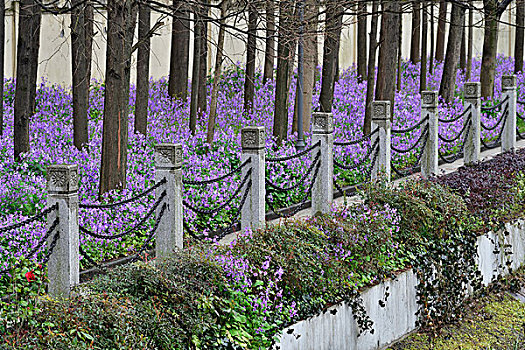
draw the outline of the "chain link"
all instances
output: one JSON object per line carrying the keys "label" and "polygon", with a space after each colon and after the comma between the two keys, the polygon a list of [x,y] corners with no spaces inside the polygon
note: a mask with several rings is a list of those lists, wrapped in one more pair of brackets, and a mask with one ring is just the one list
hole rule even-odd
{"label": "chain link", "polygon": [[410,152],[416,148],[419,144],[423,138],[427,137],[428,135],[429,126],[427,125],[417,140],[412,146],[407,149],[399,149],[391,145],[391,149],[396,152],[402,154]]}
{"label": "chain link", "polygon": [[520,132],[519,127],[516,127],[516,134],[520,140],[524,140],[525,138],[525,134],[523,134]]}
{"label": "chain link", "polygon": [[218,182],[237,173],[239,173],[244,167],[250,163],[251,163],[251,158],[249,158],[239,166],[228,173],[216,178],[212,179],[199,181],[187,180],[182,180],[183,184],[188,185],[197,185],[199,186],[206,185]]}
{"label": "chain link", "polygon": [[[508,95],[507,95],[504,100],[497,104],[497,105],[490,107],[481,107],[481,111],[484,112],[492,111],[498,109],[500,109],[503,104],[508,101],[509,97]],[[508,109],[508,104],[507,107]]]}
{"label": "chain link", "polygon": [[109,204],[89,204],[81,203],[78,208],[95,209],[102,209],[113,208],[122,205],[130,203],[145,196],[167,182],[166,178],[163,179],[148,189],[128,199],[121,201]]}
{"label": "chain link", "polygon": [[429,118],[428,114],[426,117],[419,122],[412,126],[406,129],[402,129],[396,130],[392,129],[391,132],[393,134],[400,134],[409,132],[414,130],[424,124]]}
{"label": "chain link", "polygon": [[520,113],[516,113],[517,117],[520,119],[525,121],[525,117],[521,114]]}
{"label": "chain link", "polygon": [[378,138],[374,143],[369,149],[363,158],[358,162],[348,166],[339,162],[334,159],[333,164],[334,162],[334,165],[342,169],[349,170],[353,170],[365,164],[368,159],[377,146],[379,142]]}
{"label": "chain link", "polygon": [[376,128],[376,129],[369,134],[364,136],[361,138],[356,140],[343,142],[334,142],[334,145],[339,146],[349,146],[361,143],[362,142],[370,139],[371,137],[372,136],[379,131],[379,127]]}
{"label": "chain link", "polygon": [[[488,149],[493,149],[499,147],[501,144],[501,139],[504,129],[504,127],[503,126],[500,130],[496,139],[494,142],[489,144],[484,141],[483,138],[484,137],[480,137],[481,142],[484,147]],[[510,113],[506,113],[503,119],[505,124],[505,122],[506,120],[509,114]]]}
{"label": "chain link", "polygon": [[508,105],[503,112],[501,117],[495,125],[491,127],[486,126],[483,122],[480,121],[480,124],[483,129],[489,131],[495,130],[502,122],[502,121],[506,121],[507,118],[509,113],[508,109]]}
{"label": "chain link", "polygon": [[467,118],[467,123],[464,124],[462,128],[456,136],[450,139],[446,138],[438,133],[438,138],[442,141],[446,143],[450,143],[454,142],[459,139],[466,129],[467,128],[471,129],[470,128],[471,123],[472,125],[472,118],[471,120],[472,114],[470,114],[468,120]]}
{"label": "chain link", "polygon": [[472,104],[468,104],[470,105],[464,110],[462,112],[459,116],[451,118],[452,119],[442,119],[438,118],[438,121],[442,123],[451,123],[455,122],[460,119],[464,117],[470,110],[472,108]]}
{"label": "chain link", "polygon": [[315,157],[310,166],[307,170],[302,176],[296,184],[288,187],[281,187],[273,183],[265,177],[265,182],[268,187],[274,190],[283,191],[281,192],[286,192],[299,188],[311,173],[312,172],[314,167],[320,159],[321,155],[321,151],[318,151],[318,152]]}
{"label": "chain link", "polygon": [[59,237],[60,235],[60,231],[57,231],[53,237],[53,239],[48,249],[48,251],[46,255],[44,257],[42,261],[42,265],[46,265],[50,258],[58,242]]}
{"label": "chain link", "polygon": [[153,227],[146,237],[147,237],[143,245],[142,246],[132,259],[130,259],[129,263],[133,263],[139,259],[141,254],[145,251],[155,235],[156,232],[159,226],[163,216],[167,208],[167,204],[165,203],[164,202],[159,213],[159,215]]}
{"label": "chain link", "polygon": [[461,145],[459,152],[452,154],[452,158],[448,158],[438,150],[438,157],[445,163],[449,164],[453,163],[459,159],[461,155],[464,151],[465,142],[465,138],[469,135],[470,129],[472,125],[472,120],[470,120],[468,124],[468,126],[464,134],[464,139]]}
{"label": "chain link", "polygon": [[38,214],[34,216],[17,223],[7,226],[1,227],[0,229],[0,233],[2,233],[10,231],[19,228],[36,221],[42,218],[46,215],[57,209],[58,209],[58,203],[56,203],[50,207],[45,209],[41,212]]}
{"label": "chain link", "polygon": [[428,141],[429,137],[428,128],[426,131],[426,137],[425,137],[420,151],[413,166],[409,168],[404,170],[400,170],[396,168],[394,164],[391,161],[391,169],[399,176],[403,177],[413,173],[416,171],[421,161],[422,157],[424,153],[424,150]]}
{"label": "chain link", "polygon": [[318,141],[317,143],[310,147],[300,152],[293,155],[289,156],[274,158],[266,158],[266,162],[282,162],[301,157],[307,154],[313,150],[321,145],[321,141]]}

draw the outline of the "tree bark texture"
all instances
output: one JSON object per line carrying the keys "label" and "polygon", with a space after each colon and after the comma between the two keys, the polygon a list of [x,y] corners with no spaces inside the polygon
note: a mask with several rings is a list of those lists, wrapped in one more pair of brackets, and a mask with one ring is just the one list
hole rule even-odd
{"label": "tree bark texture", "polygon": [[248,4],[248,35],[246,49],[247,54],[244,89],[244,111],[247,115],[252,109],[254,100],[255,88],[255,76],[256,54],[257,17],[258,18],[257,10],[254,4]]}
{"label": "tree bark texture", "polygon": [[5,1],[0,1],[0,22],[1,20],[0,27],[0,98],[0,115],[0,136],[3,136],[4,115],[3,110],[4,105],[3,101],[4,89],[4,78],[5,74],[4,67],[5,45]]}
{"label": "tree bark texture", "polygon": [[517,73],[523,71],[524,47],[524,36],[525,32],[524,28],[525,24],[525,0],[516,0],[516,26],[515,47],[514,51],[515,61],[515,66],[514,71],[517,75]]}
{"label": "tree bark texture", "polygon": [[402,76],[402,57],[401,53],[402,49],[402,36],[403,31],[402,18],[400,13],[399,16],[399,22],[398,20],[399,28],[398,40],[397,57],[397,68],[396,87],[396,91],[400,91],[401,90]]}
{"label": "tree bark texture", "polygon": [[374,0],[372,4],[372,12],[370,37],[370,41],[368,59],[368,72],[367,81],[366,102],[365,107],[364,130],[364,135],[368,135],[371,131],[372,113],[371,107],[374,96],[375,74],[377,42],[378,19],[379,17],[378,12],[379,4],[378,0]]}
{"label": "tree bark texture", "polygon": [[367,72],[367,3],[361,0],[358,4],[358,11],[357,46],[357,68],[358,78],[362,80],[366,80]]}
{"label": "tree bark texture", "polygon": [[91,4],[82,0],[72,0],[73,9],[71,15],[72,74],[73,126],[74,133],[73,138],[74,144],[77,149],[81,149],[83,145],[89,142],[88,137],[88,122],[89,92],[91,73],[92,44],[93,40],[93,8]]}
{"label": "tree bark texture", "polygon": [[411,44],[410,59],[412,63],[418,63],[420,60],[420,46],[421,24],[421,18],[420,14],[421,10],[420,5],[420,1],[418,0],[412,2],[412,31]]}
{"label": "tree bark texture", "polygon": [[423,7],[422,21],[421,40],[421,61],[420,80],[420,84],[419,88],[420,92],[427,90],[427,65],[428,51],[427,53],[428,45],[428,16],[427,11],[428,1],[422,1]]}
{"label": "tree bark texture", "polygon": [[481,94],[484,99],[489,99],[493,98],[496,63],[497,46],[499,25],[498,2],[497,0],[483,0],[485,16],[484,37],[481,68],[480,78],[481,86]]}
{"label": "tree bark texture", "polygon": [[199,107],[198,104],[199,87],[200,73],[201,47],[202,41],[200,37],[203,32],[201,26],[204,25],[196,11],[195,12],[194,42],[193,62],[192,69],[191,92],[190,106],[189,127],[193,136],[196,133],[197,115]]}
{"label": "tree bark texture", "polygon": [[274,67],[275,45],[275,8],[273,0],[266,0],[266,34],[264,67],[263,78],[263,83],[273,79]]}
{"label": "tree bark texture", "polygon": [[331,112],[334,93],[334,89],[338,67],[338,61],[340,41],[342,25],[342,17],[343,8],[339,5],[337,0],[329,0],[326,5],[326,26],[324,40],[323,62],[322,73],[322,82],[320,96],[320,112]]}
{"label": "tree bark texture", "polygon": [[436,61],[443,62],[444,58],[445,48],[445,36],[446,24],[447,10],[448,4],[446,0],[441,0],[440,3],[438,19],[437,37],[436,46],[436,55],[435,57]]}
{"label": "tree bark texture", "polygon": [[465,8],[454,3],[452,6],[451,18],[446,55],[439,93],[446,103],[451,103],[455,93],[457,69],[460,53],[461,39],[463,30],[463,26],[465,14]]}
{"label": "tree bark texture", "polygon": [[434,17],[434,5],[433,1],[431,2],[430,3],[430,44],[429,65],[429,74],[432,75],[434,70],[435,42],[435,38]]}
{"label": "tree bark texture", "polygon": [[108,0],[108,6],[106,68],[104,111],[99,196],[111,190],[124,188],[126,184],[129,103],[129,88],[130,66],[133,31],[135,22],[136,10],[132,0]]}
{"label": "tree bark texture", "polygon": [[150,54],[150,37],[148,33],[151,26],[151,11],[149,7],[143,4],[139,5],[139,14],[138,37],[139,42],[137,58],[137,73],[136,80],[137,84],[136,93],[135,118],[134,123],[134,131],[146,135],[147,131],[148,102],[149,100],[149,76]]}
{"label": "tree bark texture", "polygon": [[29,151],[29,123],[35,107],[36,87],[38,60],[40,41],[41,10],[37,3],[33,0],[21,0],[20,4],[18,34],[17,55],[16,84],[14,110],[14,159],[19,162],[21,154]]}
{"label": "tree bark texture", "polygon": [[[473,48],[473,29],[474,23],[473,12],[473,8],[469,9],[468,24],[468,35],[467,56],[467,63],[466,80],[470,82],[472,70]],[[472,1],[470,1],[470,4],[472,4]]]}
{"label": "tree bark texture", "polygon": [[187,95],[188,83],[189,55],[190,29],[189,12],[183,7],[185,3],[181,0],[174,0],[173,5],[176,9],[173,16],[171,42],[170,64],[170,68],[168,86],[168,92],[171,97],[185,99]]}
{"label": "tree bark texture", "polygon": [[[460,63],[460,69],[465,72],[466,71],[467,63],[467,57],[466,38],[466,32],[465,27],[462,31],[461,39],[460,54],[460,60],[459,65]],[[464,19],[463,26],[465,26],[465,21]]]}
{"label": "tree bark texture", "polygon": [[204,5],[201,6],[202,16],[202,23],[201,30],[202,32],[200,38],[201,41],[200,46],[200,62],[199,60],[200,68],[200,73],[198,85],[199,89],[198,98],[198,108],[200,111],[201,115],[205,114],[207,110],[207,76],[208,70],[207,66],[208,48],[208,22],[204,19],[208,18],[209,8],[206,4],[208,4],[210,0],[203,0]]}

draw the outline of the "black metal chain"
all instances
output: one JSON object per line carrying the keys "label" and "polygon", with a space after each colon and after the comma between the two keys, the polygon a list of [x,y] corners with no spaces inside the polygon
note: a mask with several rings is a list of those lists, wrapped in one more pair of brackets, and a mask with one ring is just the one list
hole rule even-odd
{"label": "black metal chain", "polygon": [[40,219],[55,210],[58,209],[58,202],[53,205],[45,209],[41,212],[38,214],[34,216],[17,223],[6,226],[0,228],[0,233],[7,232],[24,226]]}
{"label": "black metal chain", "polygon": [[503,112],[501,117],[495,125],[491,127],[486,126],[481,120],[480,123],[480,124],[483,129],[489,131],[495,130],[501,123],[502,121],[506,120],[509,113],[508,109],[508,105],[505,110]]}
{"label": "black metal chain", "polygon": [[406,129],[400,129],[396,130],[392,129],[391,132],[393,134],[400,134],[409,132],[414,130],[424,124],[429,118],[428,114],[426,117],[421,120],[421,121],[410,127]]}
{"label": "black metal chain", "polygon": [[314,167],[320,159],[321,155],[321,151],[319,150],[311,164],[307,170],[296,183],[297,184],[287,187],[281,187],[271,182],[269,179],[265,178],[265,182],[268,188],[279,191],[286,192],[293,190],[300,187],[311,173],[312,172]]}
{"label": "black metal chain", "polygon": [[56,246],[58,242],[58,240],[60,236],[60,231],[59,231],[57,232],[56,232],[48,249],[48,251],[46,255],[44,257],[41,263],[42,265],[46,265],[50,258],[53,253],[54,249]]}
{"label": "black metal chain", "polygon": [[99,264],[95,261],[83,250],[82,245],[79,245],[79,252],[83,257],[85,259],[94,267],[100,270],[105,271],[106,271],[106,266],[102,265]]}
{"label": "black metal chain", "polygon": [[517,100],[517,103],[523,105],[525,105],[525,101],[523,101]]}
{"label": "black metal chain", "polygon": [[365,174],[365,179],[371,179],[372,171],[375,165],[379,154],[380,148],[380,146],[378,145],[375,152],[369,167]]}
{"label": "black metal chain", "polygon": [[321,141],[318,141],[317,143],[306,149],[293,155],[289,156],[273,158],[266,158],[266,162],[282,162],[301,157],[307,154],[313,150],[321,145]]}
{"label": "black metal chain", "polygon": [[466,123],[464,124],[462,128],[456,136],[450,139],[446,138],[438,133],[438,138],[442,141],[446,143],[450,143],[454,142],[459,139],[466,129],[466,128],[470,128],[470,126],[472,123],[472,113],[471,113],[468,118]]}
{"label": "black metal chain", "polygon": [[438,121],[442,123],[452,123],[457,121],[462,118],[469,112],[472,107],[472,104],[469,104],[469,105],[466,109],[462,111],[462,113],[457,116],[450,119],[442,119],[438,118]]}
{"label": "black metal chain", "polygon": [[228,173],[216,178],[212,179],[199,181],[187,180],[182,180],[183,184],[188,185],[200,185],[198,186],[206,185],[221,181],[222,180],[235,174],[240,172],[247,165],[251,163],[251,158],[249,158],[239,166]]}
{"label": "black metal chain", "polygon": [[521,114],[520,113],[516,113],[517,117],[520,119],[525,121],[525,117]]}
{"label": "black metal chain", "polygon": [[391,145],[391,149],[395,152],[403,154],[406,153],[410,152],[416,148],[424,137],[427,137],[428,135],[429,126],[427,125],[424,129],[423,131],[414,144],[407,149],[399,149]]}
{"label": "black metal chain", "polygon": [[101,239],[106,239],[111,240],[120,238],[130,234],[131,233],[137,231],[139,227],[143,226],[146,221],[152,216],[154,212],[166,196],[167,195],[166,190],[164,190],[152,207],[148,212],[137,224],[123,232],[116,234],[104,234],[96,233],[83,227],[79,225],[80,232],[93,237]]}
{"label": "black metal chain", "polygon": [[503,101],[502,101],[496,105],[491,107],[481,107],[481,111],[484,112],[492,111],[498,109],[500,109],[503,104],[508,101],[509,97],[508,94]]}
{"label": "black metal chain", "polygon": [[167,182],[166,178],[163,179],[148,189],[128,199],[113,203],[109,204],[85,204],[83,203],[79,205],[79,208],[94,209],[104,209],[111,208],[130,203],[141,198],[145,196]]}
{"label": "black metal chain", "polygon": [[320,162],[318,162],[313,175],[312,179],[308,188],[304,196],[298,205],[292,210],[289,213],[285,214],[281,211],[279,211],[273,207],[272,203],[269,199],[269,192],[266,193],[266,202],[271,211],[272,211],[278,216],[282,218],[287,218],[291,217],[295,215],[302,209],[308,198],[312,190],[314,184],[316,180],[320,167]]}
{"label": "black metal chain", "polygon": [[334,165],[342,169],[349,170],[353,170],[365,164],[368,159],[377,146],[379,141],[379,139],[377,139],[374,143],[369,149],[363,158],[358,162],[348,166],[339,162],[334,159]]}
{"label": "black metal chain", "polygon": [[451,158],[448,158],[438,150],[438,157],[445,163],[449,164],[453,163],[459,159],[461,155],[464,151],[465,142],[465,138],[469,135],[470,129],[472,125],[472,120],[469,120],[469,123],[467,123],[468,126],[464,134],[465,136],[460,148],[458,152],[453,154]]}
{"label": "black metal chain", "polygon": [[361,143],[361,142],[369,140],[371,137],[379,131],[379,127],[376,128],[376,129],[369,134],[364,136],[361,138],[356,140],[343,142],[334,142],[334,145],[337,146],[349,146]]}
{"label": "black metal chain", "polygon": [[417,169],[420,163],[425,150],[425,148],[429,138],[429,133],[427,128],[426,133],[426,137],[425,137],[420,151],[413,166],[409,168],[404,170],[399,170],[391,161],[391,169],[399,176],[403,177],[415,172]]}
{"label": "black metal chain", "polygon": [[242,181],[230,198],[217,208],[211,209],[201,209],[194,206],[185,200],[182,201],[184,206],[194,212],[198,214],[205,215],[209,215],[214,214],[218,212],[223,209],[230,204],[233,200],[240,192],[251,176],[253,168],[250,168],[244,177]]}
{"label": "black metal chain", "polygon": [[159,215],[153,227],[150,231],[146,237],[147,237],[144,243],[141,248],[140,248],[132,259],[130,259],[129,263],[133,263],[139,259],[141,254],[145,251],[155,235],[156,232],[159,226],[167,207],[167,203],[163,203],[163,204],[159,213]]}
{"label": "black metal chain", "polygon": [[[499,147],[501,143],[501,139],[504,129],[504,125],[500,130],[496,139],[494,142],[489,144],[484,141],[482,136],[481,138],[480,136],[481,143],[485,148],[489,149],[493,149]],[[509,113],[506,113],[502,119],[504,124],[508,117]]]}
{"label": "black metal chain", "polygon": [[516,127],[516,134],[520,140],[525,140],[525,134],[522,134],[519,129],[519,127]]}

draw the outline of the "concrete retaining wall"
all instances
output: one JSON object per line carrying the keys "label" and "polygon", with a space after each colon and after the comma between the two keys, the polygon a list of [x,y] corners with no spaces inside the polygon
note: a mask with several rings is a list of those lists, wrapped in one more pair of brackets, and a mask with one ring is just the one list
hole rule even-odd
{"label": "concrete retaining wall", "polygon": [[[282,350],[322,350],[335,349],[364,350],[381,349],[416,329],[415,323],[417,319],[415,313],[418,308],[416,301],[416,293],[417,279],[413,271],[410,270],[400,274],[395,280],[390,280],[368,289],[361,294],[367,314],[374,323],[374,333],[367,332],[358,337],[359,330],[356,322],[353,318],[351,307],[346,303],[331,307],[324,313],[315,317],[297,323],[284,330],[280,344]],[[505,259],[512,261],[511,268],[519,268],[525,261],[525,220],[521,219],[513,223],[506,224],[505,229],[509,234],[505,235],[503,230],[496,233],[489,233],[478,238],[479,267],[483,277],[483,282],[486,286],[494,278],[509,271],[505,268]],[[384,308],[379,305],[379,300],[384,301],[385,293],[387,289],[390,295]],[[507,250],[510,255],[504,253],[503,243],[512,245]]]}

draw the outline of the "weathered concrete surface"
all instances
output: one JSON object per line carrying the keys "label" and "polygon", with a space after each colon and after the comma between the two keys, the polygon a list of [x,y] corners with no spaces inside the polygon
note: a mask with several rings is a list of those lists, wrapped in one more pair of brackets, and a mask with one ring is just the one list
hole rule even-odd
{"label": "weathered concrete surface", "polygon": [[[312,117],[312,138],[311,142],[313,146],[319,142],[321,143],[319,148],[310,153],[313,161],[320,150],[320,166],[317,178],[312,188],[312,213],[329,213],[331,209],[331,205],[333,200],[333,154],[334,132],[333,115],[330,113],[315,112]],[[313,172],[316,172],[314,167]]]}

